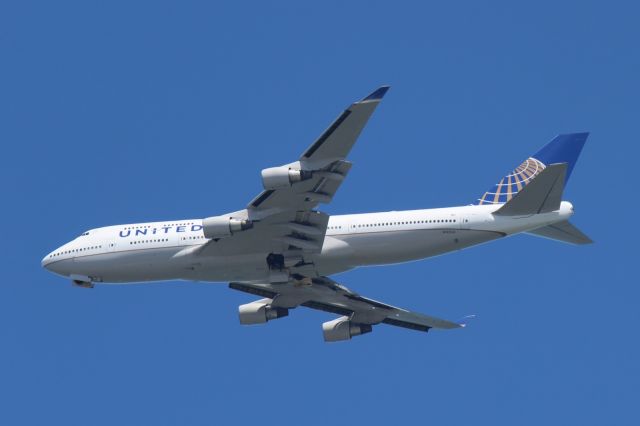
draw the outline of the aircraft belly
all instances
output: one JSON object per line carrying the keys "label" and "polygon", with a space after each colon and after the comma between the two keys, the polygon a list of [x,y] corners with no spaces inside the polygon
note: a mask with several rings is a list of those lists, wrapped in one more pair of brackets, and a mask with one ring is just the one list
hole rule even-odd
{"label": "aircraft belly", "polygon": [[253,253],[255,254],[228,256],[223,256],[193,257],[189,265],[181,271],[180,278],[182,279],[196,281],[235,281],[266,280],[269,276],[269,271],[266,259],[268,253]]}
{"label": "aircraft belly", "polygon": [[138,282],[176,279],[180,264],[172,258],[176,251],[174,247],[149,250],[135,250],[105,253],[97,255],[77,257],[73,259],[73,273],[93,277],[97,282],[115,283]]}
{"label": "aircraft belly", "polygon": [[492,231],[449,229],[422,229],[418,230],[387,232],[357,233],[344,236],[344,242],[348,244],[352,251],[349,262],[352,266],[376,265],[406,262],[439,255],[496,239],[504,236],[504,234]]}
{"label": "aircraft belly", "polygon": [[112,283],[128,283],[169,280],[213,281],[253,280],[268,279],[269,273],[266,261],[266,254],[261,254],[230,256],[210,256],[206,257],[190,256],[183,257],[175,256],[183,247],[165,249],[143,250],[116,252],[74,258],[65,274],[74,274],[90,276],[97,282]]}

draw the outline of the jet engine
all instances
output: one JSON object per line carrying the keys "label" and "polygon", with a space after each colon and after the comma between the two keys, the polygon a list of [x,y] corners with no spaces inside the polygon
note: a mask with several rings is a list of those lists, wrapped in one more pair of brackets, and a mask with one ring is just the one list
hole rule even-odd
{"label": "jet engine", "polygon": [[261,173],[263,186],[266,190],[276,189],[290,186],[294,183],[309,179],[313,176],[311,171],[293,169],[288,166],[280,166],[271,168],[263,169]]}
{"label": "jet engine", "polygon": [[244,219],[238,219],[227,216],[218,216],[214,217],[210,217],[203,219],[203,232],[205,237],[217,239],[230,236],[235,233],[247,230],[253,227],[252,221]]}
{"label": "jet engine", "polygon": [[274,307],[270,307],[271,299],[262,299],[257,301],[241,305],[238,307],[240,323],[246,325],[261,324],[271,320],[287,316],[289,312],[287,308]]}
{"label": "jet engine", "polygon": [[324,339],[327,342],[333,342],[337,341],[348,340],[355,336],[371,332],[372,330],[372,326],[368,324],[363,324],[355,323],[346,316],[345,316],[326,322],[322,324]]}

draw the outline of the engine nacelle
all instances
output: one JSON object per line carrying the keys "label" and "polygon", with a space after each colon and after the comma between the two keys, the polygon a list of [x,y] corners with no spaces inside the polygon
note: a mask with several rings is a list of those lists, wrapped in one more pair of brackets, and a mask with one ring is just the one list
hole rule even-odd
{"label": "engine nacelle", "polygon": [[263,186],[266,190],[276,189],[290,186],[294,183],[309,179],[313,176],[311,171],[299,170],[291,168],[288,166],[280,166],[271,168],[263,169],[261,173]]}
{"label": "engine nacelle", "polygon": [[244,325],[261,324],[271,320],[287,316],[289,312],[287,308],[274,307],[270,307],[271,299],[263,299],[254,302],[242,305],[238,307],[240,323]]}
{"label": "engine nacelle", "polygon": [[348,340],[355,336],[371,332],[372,330],[372,325],[355,323],[349,320],[349,317],[344,316],[337,319],[323,323],[322,326],[324,338],[325,342],[333,342],[337,341]]}
{"label": "engine nacelle", "polygon": [[210,217],[203,219],[203,233],[206,238],[212,238],[216,239],[230,236],[234,233],[246,230],[253,227],[253,223],[249,220],[232,218],[228,216],[217,216],[215,217]]}

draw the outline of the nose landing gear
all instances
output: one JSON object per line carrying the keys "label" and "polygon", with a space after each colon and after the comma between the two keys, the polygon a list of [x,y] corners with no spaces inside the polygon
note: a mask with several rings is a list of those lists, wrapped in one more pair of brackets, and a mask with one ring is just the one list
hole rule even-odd
{"label": "nose landing gear", "polygon": [[94,288],[94,281],[99,281],[99,279],[94,279],[88,276],[73,274],[70,276],[73,285],[78,287],[85,288]]}
{"label": "nose landing gear", "polygon": [[72,280],[72,284],[75,286],[83,288],[94,288],[94,284],[91,282],[82,281],[78,280]]}

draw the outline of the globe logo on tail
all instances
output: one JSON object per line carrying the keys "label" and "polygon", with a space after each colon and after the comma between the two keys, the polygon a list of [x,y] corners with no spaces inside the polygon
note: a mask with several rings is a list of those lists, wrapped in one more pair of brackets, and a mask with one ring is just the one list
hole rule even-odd
{"label": "globe logo on tail", "polygon": [[501,179],[499,183],[495,185],[480,198],[478,200],[477,205],[498,204],[505,203],[512,199],[516,194],[536,177],[546,167],[543,163],[531,156],[509,174]]}

